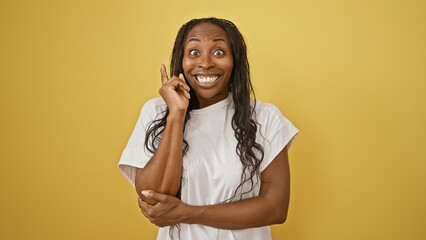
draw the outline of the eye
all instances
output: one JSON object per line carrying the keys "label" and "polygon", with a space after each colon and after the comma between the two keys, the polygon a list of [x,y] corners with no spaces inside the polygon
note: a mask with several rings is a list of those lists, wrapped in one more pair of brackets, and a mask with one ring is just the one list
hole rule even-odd
{"label": "eye", "polygon": [[199,52],[196,50],[190,50],[189,54],[190,52],[190,55],[199,55]]}
{"label": "eye", "polygon": [[219,56],[224,54],[224,51],[220,50],[216,50],[214,53],[215,56]]}

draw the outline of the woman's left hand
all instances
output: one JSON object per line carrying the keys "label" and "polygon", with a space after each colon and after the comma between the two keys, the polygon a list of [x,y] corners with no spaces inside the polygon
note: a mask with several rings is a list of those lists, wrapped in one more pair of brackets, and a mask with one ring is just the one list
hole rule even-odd
{"label": "woman's left hand", "polygon": [[160,227],[169,226],[184,222],[189,211],[190,206],[183,203],[177,198],[173,196],[165,194],[158,193],[151,190],[143,190],[142,194],[151,199],[159,201],[158,203],[153,206],[146,203],[140,198],[138,198],[139,206],[141,208],[141,212],[150,220],[150,222]]}

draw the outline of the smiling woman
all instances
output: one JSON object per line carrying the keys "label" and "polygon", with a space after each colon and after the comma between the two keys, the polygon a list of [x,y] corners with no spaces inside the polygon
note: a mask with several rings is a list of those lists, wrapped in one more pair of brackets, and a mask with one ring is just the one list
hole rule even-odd
{"label": "smiling woman", "polygon": [[228,89],[233,67],[233,61],[231,43],[225,30],[217,25],[210,23],[202,23],[195,26],[189,31],[184,48],[184,54],[182,64],[185,76],[190,86],[194,89],[201,108],[205,107],[222,100],[228,96]]}
{"label": "smiling woman", "polygon": [[[227,20],[214,18],[192,19],[182,26],[177,35],[173,51],[169,78],[164,65],[160,66],[162,86],[159,91],[161,97],[149,100],[143,107],[135,128],[120,159],[118,167],[135,187],[139,197],[139,205],[143,214],[154,224],[161,227],[157,239],[271,239],[269,225],[283,223],[286,219],[289,204],[290,176],[287,152],[299,131],[274,105],[256,100],[251,83],[246,47],[243,37],[234,24]],[[254,99],[249,99],[252,92]]]}

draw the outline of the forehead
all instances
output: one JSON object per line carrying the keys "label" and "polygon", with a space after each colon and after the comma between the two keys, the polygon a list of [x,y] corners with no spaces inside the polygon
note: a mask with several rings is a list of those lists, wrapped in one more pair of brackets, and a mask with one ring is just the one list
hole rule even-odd
{"label": "forehead", "polygon": [[230,44],[230,41],[228,35],[225,30],[218,26],[218,25],[210,23],[202,23],[195,25],[188,33],[185,43],[187,44],[191,39],[208,40],[214,41],[213,40],[222,38],[227,44]]}

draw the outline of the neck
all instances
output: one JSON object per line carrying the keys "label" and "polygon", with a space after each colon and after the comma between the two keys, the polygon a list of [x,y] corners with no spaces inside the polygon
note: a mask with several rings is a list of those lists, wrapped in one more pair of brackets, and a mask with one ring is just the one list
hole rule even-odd
{"label": "neck", "polygon": [[204,98],[200,96],[197,95],[197,97],[199,104],[199,109],[201,109],[207,107],[223,100],[227,98],[228,96],[228,92],[225,93],[227,94],[221,94],[208,98]]}

